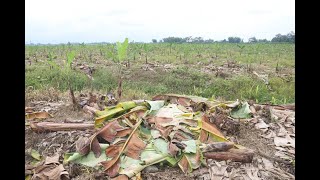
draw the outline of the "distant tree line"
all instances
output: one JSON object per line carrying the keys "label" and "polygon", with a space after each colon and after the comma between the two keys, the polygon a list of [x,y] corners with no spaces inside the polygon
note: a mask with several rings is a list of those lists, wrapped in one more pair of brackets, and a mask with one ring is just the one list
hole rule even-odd
{"label": "distant tree line", "polygon": [[[205,43],[212,43],[216,42],[231,43],[243,43],[243,39],[242,39],[239,37],[228,37],[226,41],[226,39],[218,41],[214,41],[213,39],[207,39],[207,40],[201,37],[194,37],[194,38],[191,36],[183,38],[179,37],[171,37],[163,38],[163,39],[159,41],[159,43]],[[286,43],[295,43],[295,33],[293,32],[291,32],[286,35],[277,34],[274,38],[270,41],[266,39],[257,39],[256,37],[252,37],[248,39],[248,43],[266,43],[270,42],[279,43],[285,42]],[[158,43],[158,42],[156,39],[152,39],[153,44],[154,43]]]}
{"label": "distant tree line", "polygon": [[[184,38],[178,37],[170,37],[164,38],[159,41],[155,40],[157,39],[152,39],[152,43],[204,43],[202,44],[209,43],[219,42],[226,43],[245,43],[242,41],[244,40],[239,37],[229,37],[225,39],[219,41],[215,41],[212,39],[205,39],[202,37],[195,37],[189,36]],[[276,35],[270,40],[272,41],[265,39],[257,39],[256,37],[252,37],[248,39],[248,43],[295,43],[295,34],[293,31],[285,35],[278,34]],[[108,44],[112,44],[114,43],[106,42],[95,42],[91,43],[86,43],[85,44],[90,45]],[[36,44],[31,42],[27,45],[56,45],[54,44],[44,44],[38,43]],[[84,43],[75,43],[77,42],[72,43],[68,42],[68,44],[79,45]],[[139,44],[144,42],[138,42],[132,41],[129,43],[137,43]],[[64,43],[60,43],[59,45],[66,44]]]}

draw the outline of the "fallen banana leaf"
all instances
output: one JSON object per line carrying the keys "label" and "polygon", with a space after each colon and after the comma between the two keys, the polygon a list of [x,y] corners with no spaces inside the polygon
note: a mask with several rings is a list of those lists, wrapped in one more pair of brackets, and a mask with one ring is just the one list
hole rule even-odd
{"label": "fallen banana leaf", "polygon": [[132,131],[126,142],[124,144],[119,152],[119,154],[115,157],[112,159],[108,161],[101,162],[104,167],[106,171],[112,167],[118,160],[122,154],[124,150],[129,142],[134,133],[140,125],[142,121],[142,119],[134,126],[136,126]]}
{"label": "fallen banana leaf", "polygon": [[170,153],[168,151],[168,141],[167,143],[164,139],[160,138],[157,138],[159,139],[155,139],[153,143],[153,146],[156,151],[162,154],[166,154]]}
{"label": "fallen banana leaf", "polygon": [[[111,120],[114,121],[123,118],[127,118],[132,114],[136,113],[138,117],[142,117],[147,109],[145,106],[137,106],[135,107],[134,107],[128,112],[124,114],[122,114],[128,110],[125,110],[119,111],[119,113],[115,115],[114,114],[109,118],[105,119],[106,116],[104,115],[95,119],[95,127],[98,128],[102,127],[103,126],[103,122],[112,118],[112,117],[119,116]],[[120,110],[120,109],[121,108],[117,109]]]}
{"label": "fallen banana leaf", "polygon": [[164,106],[164,101],[162,100],[158,100],[160,101],[146,101],[150,107],[149,110],[150,111],[159,110],[160,108]]}
{"label": "fallen banana leaf", "polygon": [[89,153],[90,149],[90,146],[89,148],[88,143],[90,143],[90,142],[89,138],[85,137],[80,137],[76,142],[76,152],[77,152],[82,155],[85,155]]}
{"label": "fallen banana leaf", "polygon": [[53,117],[52,115],[46,112],[36,112],[32,113],[26,113],[25,118],[28,120],[40,119],[44,119],[48,118]]}
{"label": "fallen banana leaf", "polygon": [[179,162],[178,164],[181,169],[184,173],[188,173],[187,172],[191,173],[193,169],[196,169],[200,167],[201,163],[201,151],[198,149],[197,148],[196,153],[185,153],[182,158]]}
{"label": "fallen banana leaf", "polygon": [[161,135],[159,131],[157,130],[151,130],[151,134],[154,140],[155,139],[161,137]]}
{"label": "fallen banana leaf", "polygon": [[186,144],[186,146],[184,150],[185,153],[196,153],[197,149],[196,141],[194,140],[189,140],[187,141],[181,141],[181,143]]}
{"label": "fallen banana leaf", "polygon": [[167,160],[168,154],[165,154],[159,153],[154,149],[153,149],[151,144],[149,144],[145,147],[147,148],[141,153],[141,158],[140,160],[136,160],[126,156],[123,157],[121,162],[119,174],[124,174],[128,177],[130,178],[134,176],[145,168],[151,165],[156,164],[163,161]]}
{"label": "fallen banana leaf", "polygon": [[141,153],[144,148],[145,148],[146,144],[138,137],[138,133],[136,131],[132,136],[130,140],[129,142],[128,140],[127,146],[124,151],[124,154],[129,157],[135,159],[139,159]]}
{"label": "fallen banana leaf", "polygon": [[239,119],[244,119],[251,118],[251,111],[249,107],[249,105],[247,102],[243,103],[240,105],[242,106],[237,109],[232,109],[231,113],[231,117]]}
{"label": "fallen banana leaf", "polygon": [[202,129],[207,131],[208,132],[214,137],[216,141],[221,142],[228,141],[220,131],[214,124],[206,122],[208,121],[206,116],[203,116],[202,119],[202,127],[201,127]]}
{"label": "fallen banana leaf", "polygon": [[118,132],[118,131],[122,131],[128,129],[127,127],[124,127],[120,125],[118,121],[115,120],[115,121],[108,122],[99,132],[98,135],[99,136],[104,139],[108,142],[110,143],[111,142],[114,140]]}
{"label": "fallen banana leaf", "polygon": [[95,125],[96,127],[100,126],[103,122],[112,118],[118,116],[131,109],[137,106],[135,102],[133,101],[127,101],[129,102],[124,102],[120,103],[116,106],[112,108],[107,108],[103,111],[98,111],[96,112],[96,116],[98,116],[95,120]]}
{"label": "fallen banana leaf", "polygon": [[96,167],[100,162],[108,160],[108,158],[105,153],[104,153],[107,147],[109,147],[109,145],[107,144],[100,144],[101,150],[101,156],[97,158],[95,157],[93,152],[89,152],[89,154],[85,155],[81,155],[81,154],[76,152],[74,153],[66,153],[64,156],[64,164],[67,163],[71,162],[75,163],[80,164],[91,167]]}
{"label": "fallen banana leaf", "polygon": [[[178,165],[184,173],[190,172],[194,169],[200,168],[201,163],[206,164],[204,158],[222,158],[226,157],[226,152],[231,157],[237,159],[236,154],[245,148],[231,142],[221,133],[220,127],[210,122],[216,119],[209,119],[213,114],[221,111],[230,112],[238,117],[242,117],[245,112],[247,114],[246,103],[240,104],[238,100],[236,102],[228,101],[224,102],[195,96],[187,96],[172,94],[166,94],[153,97],[153,101],[130,101],[122,103],[112,107],[107,107],[104,111],[100,111],[96,113],[95,127],[100,128],[90,139],[89,146],[90,153],[85,156],[75,153],[67,158],[68,162],[76,162],[85,164],[95,167],[100,163],[109,177],[116,177],[113,179],[126,179],[134,177],[142,171],[145,167],[161,162],[168,162],[170,166]],[[102,148],[98,141],[104,142],[106,141],[111,144],[106,148]],[[86,150],[87,147],[78,145],[80,149]],[[202,152],[206,153],[206,157]],[[81,158],[85,162],[80,161]]]}

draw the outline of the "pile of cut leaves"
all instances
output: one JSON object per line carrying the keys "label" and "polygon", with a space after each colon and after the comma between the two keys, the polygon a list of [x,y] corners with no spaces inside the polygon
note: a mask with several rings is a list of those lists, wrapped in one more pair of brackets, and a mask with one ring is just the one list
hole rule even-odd
{"label": "pile of cut leaves", "polygon": [[229,159],[244,162],[251,162],[253,153],[249,150],[228,140],[220,131],[215,124],[211,123],[209,119],[216,109],[218,107],[225,109],[237,109],[230,113],[231,117],[240,118],[249,118],[251,112],[247,103],[210,101],[204,98],[191,96],[172,95],[161,95],[154,97],[152,101],[134,101],[122,102],[114,106],[105,108],[103,111],[95,111],[95,126],[98,130],[89,138],[85,137],[79,139],[76,143],[77,152],[73,153],[69,153],[65,155],[65,163],[70,162],[78,163],[93,167],[101,165],[109,177],[124,178],[129,178],[133,177],[148,166],[165,161],[172,166],[178,165],[184,173],[191,172],[206,163],[205,158],[224,160]]}
{"label": "pile of cut leaves", "polygon": [[[84,105],[84,109],[95,116],[93,131],[92,135],[80,137],[76,142],[76,152],[64,154],[64,164],[71,163],[80,164],[98,169],[102,168],[107,176],[116,179],[127,179],[136,177],[138,178],[141,171],[149,166],[160,163],[165,163],[172,167],[177,166],[185,173],[191,173],[193,170],[198,169],[202,166],[207,166],[208,159],[219,161],[228,161],[244,163],[251,163],[255,152],[252,150],[242,146],[232,139],[226,136],[226,134],[236,134],[239,130],[240,122],[256,121],[256,110],[251,103],[236,101],[221,101],[194,96],[188,96],[173,94],[166,94],[153,97],[152,100],[137,100],[121,102],[114,106],[107,106],[102,110],[95,106]],[[263,129],[265,133],[274,133],[269,126],[260,121],[255,122],[257,129]],[[64,168],[56,176],[65,174]],[[30,125],[34,128],[39,127],[35,124]],[[287,145],[291,148],[290,141]],[[288,126],[293,127],[289,123]],[[289,152],[293,150],[288,149]]]}

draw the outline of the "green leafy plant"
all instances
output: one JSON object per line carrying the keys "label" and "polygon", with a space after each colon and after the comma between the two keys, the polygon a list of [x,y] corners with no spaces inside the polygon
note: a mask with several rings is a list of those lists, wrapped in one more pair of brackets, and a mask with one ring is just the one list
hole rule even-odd
{"label": "green leafy plant", "polygon": [[61,71],[59,72],[62,73],[65,78],[65,79],[67,82],[71,98],[74,108],[79,110],[80,108],[79,104],[77,102],[76,97],[75,99],[72,83],[71,78],[71,74],[73,70],[72,71],[72,66],[71,66],[73,61],[75,57],[75,53],[76,52],[72,51],[68,53],[67,52],[67,57],[66,61],[62,61],[64,62],[63,66],[60,67],[56,62],[49,58],[49,60],[47,61],[51,68],[56,68]]}
{"label": "green leafy plant", "polygon": [[126,38],[123,43],[118,42],[116,43],[116,47],[117,51],[116,60],[118,64],[118,85],[117,94],[119,99],[121,99],[122,89],[122,67],[121,62],[127,59],[127,54],[128,42],[128,38]]}
{"label": "green leafy plant", "polygon": [[245,47],[246,46],[237,44],[237,48],[238,46],[240,53],[239,51],[240,55],[241,57],[242,52]]}
{"label": "green leafy plant", "polygon": [[146,64],[148,64],[148,58],[149,48],[147,44],[145,42],[143,45],[144,53],[145,51]]}

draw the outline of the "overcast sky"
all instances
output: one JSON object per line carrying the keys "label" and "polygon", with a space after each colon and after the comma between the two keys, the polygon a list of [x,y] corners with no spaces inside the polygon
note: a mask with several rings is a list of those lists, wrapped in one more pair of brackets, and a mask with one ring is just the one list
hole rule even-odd
{"label": "overcast sky", "polygon": [[194,0],[190,1],[186,0],[26,0],[26,23],[25,25],[26,43],[37,43],[96,42],[108,42],[123,41],[126,36],[129,40],[149,42],[153,39],[159,40],[166,37],[173,36],[182,37],[191,36],[196,37],[200,36],[206,39],[222,40],[232,36],[237,36],[243,38],[245,42],[251,37],[271,39],[278,33],[285,34],[295,30],[295,0]]}

